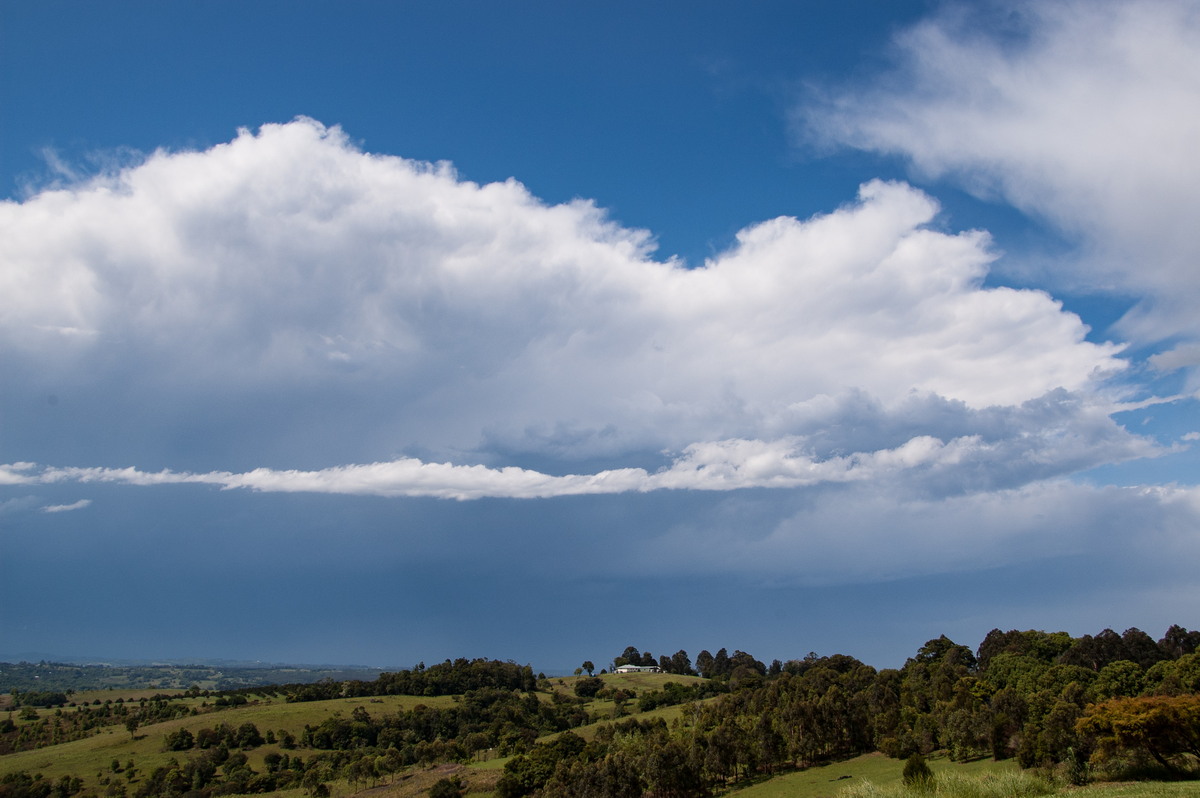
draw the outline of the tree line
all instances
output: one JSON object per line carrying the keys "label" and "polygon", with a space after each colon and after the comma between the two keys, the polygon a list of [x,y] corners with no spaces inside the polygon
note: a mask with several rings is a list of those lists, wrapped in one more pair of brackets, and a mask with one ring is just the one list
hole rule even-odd
{"label": "tree line", "polygon": [[0,755],[17,751],[28,750],[86,738],[109,726],[124,725],[134,728],[194,714],[195,710],[178,701],[179,695],[158,694],[148,699],[127,701],[123,698],[101,702],[98,698],[91,704],[68,703],[49,710],[24,702],[16,717],[23,723],[16,723],[11,716],[0,719]]}
{"label": "tree line", "polygon": [[[409,670],[382,673],[376,680],[350,680],[339,682],[326,679],[315,683],[283,685],[278,691],[284,693],[289,701],[309,701],[345,697],[362,697],[392,695],[432,696],[457,695],[486,688],[526,691],[535,691],[538,681],[529,665],[519,665],[510,661],[459,658],[427,667],[422,663]],[[263,691],[251,688],[254,693]]]}
{"label": "tree line", "polygon": [[[1200,755],[1200,633],[1173,625],[1159,642],[1135,627],[1119,635],[1111,630],[1076,638],[1061,632],[992,630],[975,652],[943,636],[927,642],[902,668],[877,670],[845,654],[764,664],[743,652],[697,657],[697,671],[729,689],[710,703],[694,703],[676,722],[625,720],[605,728],[589,743],[565,734],[509,761],[497,791],[500,798],[585,798],[650,794],[667,798],[710,794],[733,783],[785,768],[805,767],[876,750],[901,759],[945,749],[953,759],[981,758],[1014,759],[1023,767],[1051,767],[1073,762],[1075,779],[1091,765],[1131,773],[1149,762],[1175,776]],[[670,684],[643,697],[685,693],[681,685]],[[650,657],[639,653],[637,665]]]}
{"label": "tree line", "polygon": [[[899,668],[878,670],[844,654],[765,663],[742,651],[701,652],[693,665],[686,651],[658,658],[631,646],[612,660],[653,661],[669,673],[700,675],[639,692],[592,677],[575,679],[575,687],[600,685],[592,695],[577,697],[514,662],[460,659],[363,680],[280,686],[268,690],[291,701],[397,694],[457,696],[452,707],[421,707],[374,715],[362,706],[293,734],[222,723],[193,733],[178,730],[164,737],[163,748],[181,756],[129,786],[137,796],[190,794],[205,796],[303,787],[311,795],[325,794],[332,779],[374,783],[408,766],[470,760],[480,755],[512,755],[497,786],[498,798],[594,798],[650,795],[661,798],[707,795],[759,776],[875,751],[903,759],[943,750],[955,759],[1014,759],[1023,767],[1061,767],[1085,781],[1089,767],[1128,774],[1141,768],[1176,775],[1194,765],[1200,747],[1200,634],[1174,625],[1158,642],[1137,628],[1074,638],[1062,632],[992,630],[975,651],[944,636],[928,641]],[[79,716],[137,725],[191,711],[163,696],[138,704],[80,707]],[[609,718],[587,742],[569,730],[600,719],[588,713],[588,699],[607,697],[615,704],[592,709]],[[282,750],[268,753],[263,773],[253,771],[243,750],[277,742]],[[627,715],[666,705],[685,707],[673,722]],[[21,795],[49,784],[19,785],[15,776],[0,795]],[[240,703],[244,692],[222,695],[225,705]],[[127,794],[113,776],[112,794]],[[67,781],[54,789],[65,792],[79,785]],[[556,732],[553,742],[534,742]]]}

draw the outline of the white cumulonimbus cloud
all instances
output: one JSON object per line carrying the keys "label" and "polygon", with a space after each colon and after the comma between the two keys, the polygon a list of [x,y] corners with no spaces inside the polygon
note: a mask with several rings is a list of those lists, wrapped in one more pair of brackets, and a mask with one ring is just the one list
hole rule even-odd
{"label": "white cumulonimbus cloud", "polygon": [[[1057,226],[1082,246],[1068,273],[1062,257],[1052,263],[1060,285],[1121,292],[1143,300],[1122,321],[1121,330],[1144,342],[1180,336],[1199,339],[1200,245],[1193,231],[1195,186],[1200,182],[1200,161],[1194,152],[1200,126],[1200,8],[1187,0],[1101,0],[1085,3],[1052,0],[967,8],[955,6],[897,36],[898,66],[893,73],[874,78],[871,88],[853,87],[797,112],[805,134],[823,142],[906,156],[922,176],[951,177],[985,198],[999,197]],[[1196,366],[1198,362],[1194,343],[1187,354],[1162,361],[1165,366]]]}
{"label": "white cumulonimbus cloud", "polygon": [[[31,424],[56,424],[54,438],[99,441],[96,452],[73,453],[77,463],[148,456],[168,469],[12,465],[0,471],[0,481],[203,482],[227,487],[459,498],[808,485],[919,474],[950,492],[1012,484],[1151,453],[1154,447],[1114,425],[1102,380],[1124,368],[1117,345],[1088,342],[1084,324],[1043,291],[983,286],[992,255],[986,233],[934,231],[935,201],[904,183],[870,182],[846,207],[805,220],[782,217],[742,230],[733,249],[697,267],[654,259],[648,234],[619,227],[588,201],[547,207],[514,181],[481,186],[461,179],[450,168],[361,152],[337,129],[299,118],[200,152],[158,153],[123,171],[0,205],[0,358],[22,384],[9,409]],[[622,466],[559,476],[510,464],[515,456],[551,457],[563,462],[669,451],[659,470]],[[172,465],[183,440],[262,467],[216,471]],[[271,467],[308,438],[314,440],[308,460],[359,464],[317,468]],[[46,461],[31,444],[8,459]],[[68,415],[71,396],[97,413]]]}

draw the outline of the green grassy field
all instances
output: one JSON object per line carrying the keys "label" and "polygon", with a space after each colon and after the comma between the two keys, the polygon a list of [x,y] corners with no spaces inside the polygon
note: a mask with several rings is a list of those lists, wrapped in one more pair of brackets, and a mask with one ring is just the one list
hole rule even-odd
{"label": "green grassy field", "polygon": [[[280,698],[251,697],[251,704],[139,727],[133,737],[123,726],[107,727],[92,737],[34,750],[13,753],[0,757],[0,775],[23,770],[50,779],[71,775],[83,778],[88,789],[95,789],[100,775],[128,780],[125,773],[111,773],[111,762],[115,759],[123,766],[132,759],[139,775],[144,775],[176,758],[181,761],[195,752],[168,752],[163,749],[165,735],[183,728],[193,732],[225,723],[235,727],[247,722],[254,723],[265,736],[267,731],[288,731],[298,737],[306,725],[316,725],[336,714],[347,716],[357,707],[362,706],[371,714],[386,714],[423,704],[432,707],[451,706],[454,701],[453,697],[386,696],[377,698],[334,699],[325,701],[289,703]],[[253,769],[262,772],[267,754],[284,751],[276,744],[266,744],[245,752]],[[184,701],[198,707],[204,699],[197,698]]]}
{"label": "green grassy field", "polygon": [[1068,796],[1075,798],[1200,798],[1200,781],[1180,782],[1146,782],[1111,784],[1104,783],[1078,787],[1047,786],[1039,789],[1039,778],[1031,772],[1021,772],[1013,760],[998,762],[986,759],[963,763],[952,762],[945,758],[929,758],[928,763],[941,787],[933,791],[907,788],[900,782],[904,763],[875,752],[841,762],[790,773],[725,793],[723,798],[1029,798],[1041,794]]}
{"label": "green grassy field", "polygon": [[1146,782],[1092,785],[1086,788],[1086,798],[1197,798],[1200,794],[1200,781],[1188,781],[1184,782]]}
{"label": "green grassy field", "polygon": [[[223,723],[236,727],[250,721],[263,733],[287,731],[299,737],[306,725],[315,726],[333,715],[348,716],[359,706],[376,717],[422,705],[433,707],[453,706],[455,697],[394,696],[288,703],[279,697],[251,695],[246,705],[214,711],[201,705],[214,699],[201,697],[181,699],[185,706],[194,707],[202,714],[139,727],[133,736],[121,725],[114,725],[89,738],[0,757],[0,775],[21,770],[55,781],[67,774],[82,778],[89,793],[103,794],[101,779],[120,782],[133,791],[146,775],[175,758],[182,761],[195,753],[163,751],[165,735],[183,728],[193,732]],[[752,798],[1035,798],[1048,792],[1021,792],[1016,783],[1027,778],[1012,761],[997,762],[987,759],[962,764],[934,756],[928,761],[942,787],[938,792],[908,790],[900,782],[904,763],[876,753],[828,765],[784,774],[725,792],[721,797]],[[507,758],[496,758],[467,765],[449,765],[407,769],[393,783],[376,785],[371,795],[418,798],[439,778],[454,772],[470,785],[470,793],[481,798],[490,794]],[[1200,798],[1200,782],[1149,782],[1129,784],[1102,784],[1079,788],[1053,788],[1052,793],[1080,798]],[[664,719],[668,724],[686,712],[689,705],[661,707],[646,713],[638,713],[636,697],[629,699],[620,713],[612,700],[594,700],[584,707],[596,721],[572,731],[585,739],[592,739],[600,725],[627,717]],[[605,685],[639,694],[659,689],[669,681],[684,683],[695,680],[666,674],[614,674],[602,676]],[[80,702],[99,699],[137,701],[163,691],[105,691],[76,695]],[[284,753],[278,744],[266,744],[245,752],[251,769],[262,772],[267,754]],[[549,680],[551,689],[571,695],[580,676]],[[332,784],[335,796],[353,795],[349,782]],[[963,780],[989,780],[989,792]],[[305,794],[301,789],[273,793],[288,798]],[[306,758],[315,752],[301,749],[291,752]],[[125,765],[131,760],[135,763],[132,780]],[[111,770],[114,759],[120,764],[121,772]],[[541,692],[539,699],[549,701],[551,695]],[[38,710],[42,718],[55,710]]]}
{"label": "green grassy field", "polygon": [[[36,750],[13,753],[0,757],[0,775],[23,770],[53,780],[69,774],[82,777],[89,788],[95,787],[99,775],[125,778],[125,774],[112,774],[111,763],[115,759],[123,766],[132,759],[140,776],[175,759],[184,760],[190,753],[162,751],[165,736],[182,728],[193,732],[225,723],[235,727],[251,721],[262,733],[288,731],[298,737],[306,725],[316,726],[337,713],[347,717],[355,708],[362,706],[372,715],[393,713],[420,705],[435,707],[453,706],[454,697],[391,696],[288,703],[281,698],[249,694],[250,704],[215,711],[201,705],[214,699],[202,697],[179,699],[183,704],[197,709],[202,714],[139,727],[133,737],[120,725],[108,727],[91,737]],[[607,674],[601,677],[607,686],[638,693],[659,689],[669,681],[686,683],[697,678],[657,674]],[[144,689],[82,692],[72,697],[80,704],[94,700],[136,702],[170,690]],[[636,712],[636,698],[625,704],[626,712],[640,718],[661,717],[669,722],[683,711],[679,706],[660,708],[644,714]],[[602,722],[611,722],[617,715],[615,703],[609,699],[590,702],[585,709]],[[277,744],[266,744],[246,752],[251,769],[262,771],[264,758],[271,752],[283,752]],[[578,676],[551,680],[552,689],[571,695]],[[499,770],[508,759],[500,758],[479,763],[472,769]],[[593,738],[598,722],[574,730],[587,739]],[[64,708],[64,714],[75,710]]]}
{"label": "green grassy field", "polygon": [[[586,740],[592,740],[600,727],[630,717],[646,720],[661,717],[668,725],[686,711],[687,704],[661,707],[645,712],[637,712],[636,699],[627,701],[622,712],[618,714],[616,704],[613,700],[600,699],[588,702],[585,706],[586,711],[597,720],[592,723],[569,730]],[[702,680],[697,677],[682,677],[669,674],[606,674],[600,677],[606,685],[639,693],[660,689],[669,681],[686,684]],[[563,677],[550,680],[552,690],[573,696],[573,684],[583,677]],[[493,770],[501,769],[511,757],[498,757],[473,763],[471,767],[476,769]],[[553,740],[559,733],[539,737],[537,742],[544,743]]]}
{"label": "green grassy field", "polygon": [[[850,785],[868,781],[881,786],[899,784],[904,763],[876,752],[841,762],[780,775],[772,779],[727,793],[738,798],[833,798]],[[967,763],[953,763],[946,759],[930,758],[929,764],[935,775],[950,772],[974,776],[1016,770],[1015,763],[983,760]]]}
{"label": "green grassy field", "polygon": [[[685,705],[677,705],[657,708],[646,712],[638,712],[636,697],[625,701],[619,712],[617,702],[610,699],[595,699],[584,705],[588,713],[596,718],[598,722],[572,730],[585,739],[591,740],[599,724],[617,721],[625,717],[634,716],[643,719],[662,717],[668,724],[683,713]],[[685,685],[704,682],[703,678],[662,673],[636,673],[632,674],[606,674],[599,676],[606,688],[618,689],[637,695],[662,689],[669,682]],[[551,680],[551,688],[564,694],[574,696],[574,684],[587,676],[574,677],[562,677]]]}
{"label": "green grassy field", "polygon": [[[391,696],[290,703],[278,697],[251,695],[246,705],[215,711],[201,706],[213,699],[193,698],[179,699],[186,705],[194,707],[202,714],[140,727],[133,738],[122,726],[112,726],[91,737],[36,750],[19,752],[0,757],[0,775],[21,770],[55,780],[66,774],[84,778],[87,789],[96,789],[100,777],[128,780],[125,773],[112,773],[111,764],[115,759],[123,766],[132,759],[137,770],[132,785],[136,786],[137,779],[174,759],[184,760],[191,752],[170,752],[162,750],[165,736],[182,728],[192,732],[226,723],[236,728],[243,723],[253,722],[264,735],[269,729],[277,733],[286,730],[298,736],[306,725],[315,726],[335,714],[347,716],[360,705],[373,715],[393,713],[420,705],[443,707],[454,705],[454,697]],[[683,712],[682,706],[662,707],[646,713],[636,712],[636,698],[625,703],[625,713],[618,716],[613,700],[590,701],[585,709],[599,721],[573,730],[586,739],[591,739],[600,724],[632,715],[643,719],[662,716],[668,723]],[[656,674],[607,674],[601,677],[607,686],[638,693],[659,689],[669,681],[687,683],[698,678]],[[106,690],[87,692],[72,697],[82,703],[94,700],[136,702],[169,690]],[[508,758],[496,758],[474,764],[468,771],[482,771],[469,779],[474,786],[491,784]],[[284,752],[277,744],[266,744],[246,752],[251,769],[262,772],[266,755]],[[579,676],[551,680],[552,689],[570,695]]]}
{"label": "green grassy field", "polygon": [[[643,692],[660,689],[669,682],[687,685],[706,681],[699,676],[685,676],[666,673],[642,673],[597,675],[607,687],[629,691]],[[573,696],[574,685],[579,681],[590,677],[578,676],[556,677],[548,680],[552,689]]]}

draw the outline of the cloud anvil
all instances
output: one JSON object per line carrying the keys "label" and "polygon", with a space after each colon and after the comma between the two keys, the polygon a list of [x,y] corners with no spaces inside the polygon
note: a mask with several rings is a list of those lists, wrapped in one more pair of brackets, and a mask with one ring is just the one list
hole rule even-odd
{"label": "cloud anvil", "polygon": [[[938,209],[927,196],[901,183],[864,184],[855,204],[805,221],[782,217],[743,230],[731,250],[695,267],[652,260],[648,235],[610,223],[590,202],[545,206],[514,181],[480,186],[457,178],[451,168],[362,153],[338,130],[304,119],[251,132],[204,152],[156,153],[139,166],[3,206],[6,349],[33,391],[52,391],[60,380],[88,386],[123,385],[139,400],[186,405],[196,394],[228,400],[247,423],[244,455],[276,463],[272,438],[302,439],[314,426],[402,451],[496,457],[483,447],[578,458],[731,439],[773,439],[808,431],[816,404],[858,391],[890,408],[913,393],[963,402],[970,408],[1020,404],[1058,390],[1089,394],[1099,378],[1123,368],[1117,345],[1089,343],[1082,322],[1041,291],[982,287],[991,253],[981,232],[947,235],[926,227]],[[256,399],[293,390],[326,407],[298,423]],[[171,415],[137,422],[201,428],[211,419]],[[126,434],[117,423],[111,435],[114,445]]]}

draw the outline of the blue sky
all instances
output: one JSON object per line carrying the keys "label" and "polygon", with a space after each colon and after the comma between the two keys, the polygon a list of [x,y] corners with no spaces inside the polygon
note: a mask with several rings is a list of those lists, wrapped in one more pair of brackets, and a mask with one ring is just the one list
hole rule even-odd
{"label": "blue sky", "polygon": [[1195,187],[1200,181],[1200,15],[1190,3],[627,3],[7,2],[0,6],[0,388],[0,656],[241,659],[396,666],[460,656],[510,657],[551,673],[609,659],[631,644],[658,653],[741,648],[764,660],[841,652],[893,667],[939,633],[974,647],[992,627],[1093,632],[1200,624],[1197,368],[1200,363]]}

